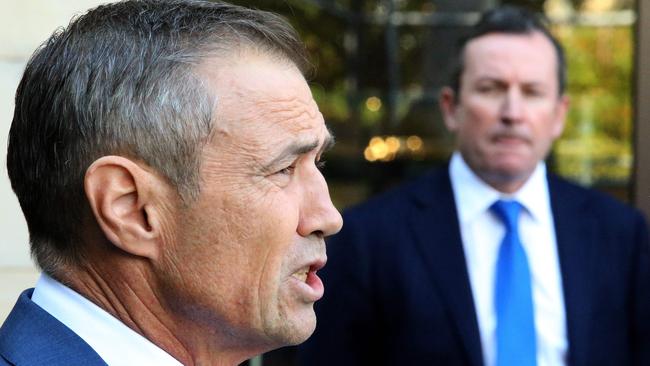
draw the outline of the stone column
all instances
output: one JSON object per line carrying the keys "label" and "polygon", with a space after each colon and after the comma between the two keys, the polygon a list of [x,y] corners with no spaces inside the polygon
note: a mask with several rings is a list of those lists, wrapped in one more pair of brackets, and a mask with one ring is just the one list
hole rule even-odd
{"label": "stone column", "polygon": [[59,27],[67,25],[72,17],[107,1],[95,0],[8,0],[0,3],[0,47],[0,149],[1,153],[0,166],[0,323],[5,319],[22,290],[34,286],[38,273],[30,258],[27,227],[16,197],[11,189],[6,168],[6,158],[7,138],[14,110],[14,94],[27,61],[36,48]]}

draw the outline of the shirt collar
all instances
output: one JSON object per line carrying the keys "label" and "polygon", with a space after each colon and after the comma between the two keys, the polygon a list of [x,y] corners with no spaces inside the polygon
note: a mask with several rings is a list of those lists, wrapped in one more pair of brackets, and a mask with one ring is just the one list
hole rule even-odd
{"label": "shirt collar", "polygon": [[510,195],[499,192],[480,179],[468,166],[459,152],[454,152],[449,167],[449,172],[457,207],[460,223],[467,223],[486,211],[497,199],[514,199],[520,203],[535,221],[540,221],[550,216],[549,196],[546,175],[546,167],[544,162],[539,162],[531,176],[518,191]]}
{"label": "shirt collar", "polygon": [[163,350],[90,301],[71,289],[46,275],[42,274],[37,283],[32,298],[34,302],[74,332],[93,348],[108,365],[142,365],[181,366],[181,363]]}

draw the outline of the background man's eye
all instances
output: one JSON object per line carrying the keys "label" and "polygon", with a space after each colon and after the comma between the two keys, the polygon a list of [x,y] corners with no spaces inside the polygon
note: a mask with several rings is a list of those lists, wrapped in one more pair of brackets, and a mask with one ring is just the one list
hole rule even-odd
{"label": "background man's eye", "polygon": [[499,90],[501,89],[496,86],[492,85],[488,85],[486,86],[479,86],[477,89],[478,92],[483,93],[495,93],[501,91]]}

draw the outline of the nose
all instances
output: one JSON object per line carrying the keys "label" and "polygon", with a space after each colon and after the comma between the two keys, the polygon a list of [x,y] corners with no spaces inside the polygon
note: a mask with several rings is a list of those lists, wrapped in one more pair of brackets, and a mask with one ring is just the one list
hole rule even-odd
{"label": "nose", "polygon": [[523,112],[523,104],[522,95],[520,91],[515,87],[511,87],[506,94],[503,103],[501,113],[501,119],[503,123],[508,124],[512,124],[520,122],[522,120]]}
{"label": "nose", "polygon": [[305,183],[303,191],[304,192],[303,201],[301,206],[300,219],[298,227],[298,232],[301,236],[306,237],[310,235],[316,235],[320,237],[326,237],[337,233],[342,227],[342,218],[340,213],[334,206],[330,197],[327,184],[323,176],[319,170],[315,168],[313,172]]}

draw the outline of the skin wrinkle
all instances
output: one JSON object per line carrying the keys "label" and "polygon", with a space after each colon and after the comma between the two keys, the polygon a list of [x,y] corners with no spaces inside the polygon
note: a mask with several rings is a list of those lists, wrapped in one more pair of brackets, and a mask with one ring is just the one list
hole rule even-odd
{"label": "skin wrinkle", "polygon": [[[340,216],[331,204],[324,179],[315,162],[332,141],[321,115],[305,111],[312,103],[298,101],[312,98],[303,77],[295,70],[274,65],[267,60],[258,60],[237,67],[231,77],[238,81],[237,72],[252,70],[262,73],[263,77],[245,76],[257,80],[272,74],[271,80],[294,93],[300,93],[301,97],[283,98],[286,104],[281,106],[271,94],[280,87],[269,85],[264,108],[254,108],[254,99],[235,103],[233,94],[215,92],[225,103],[220,105],[220,121],[212,138],[202,150],[199,177],[201,184],[200,194],[195,201],[186,204],[168,180],[140,162],[136,164],[151,173],[137,183],[137,189],[147,193],[132,204],[150,209],[150,230],[157,234],[158,254],[133,264],[137,275],[120,280],[121,273],[135,273],[112,263],[102,263],[91,279],[101,281],[100,273],[118,273],[112,278],[121,284],[116,288],[104,289],[105,284],[96,284],[101,291],[92,292],[91,297],[106,298],[106,306],[113,315],[160,346],[185,364],[236,364],[255,354],[277,347],[302,341],[312,332],[315,325],[312,300],[308,300],[292,276],[314,260],[325,258],[325,247],[321,233],[332,234],[340,229]],[[292,173],[262,169],[272,159],[287,153],[286,148],[291,145],[302,146],[289,163],[296,165]],[[113,299],[117,295],[102,293],[111,290],[130,299],[119,304]],[[265,118],[269,114],[284,110],[285,120]],[[150,292],[139,292],[144,284],[152,284]],[[145,275],[145,264],[152,266],[150,276]],[[235,89],[249,81],[229,85]],[[277,71],[288,73],[276,78]],[[268,110],[275,104],[276,112]]]}
{"label": "skin wrinkle", "polygon": [[[287,197],[304,197],[302,189],[292,188],[285,193],[279,189],[270,189],[270,179],[257,179],[255,184],[250,184],[252,176],[263,174],[259,169],[251,170],[251,164],[258,166],[263,156],[275,156],[274,152],[283,149],[276,142],[288,139],[302,140],[303,133],[318,134],[320,143],[324,144],[324,137],[327,133],[321,118],[298,123],[294,120],[279,121],[259,118],[268,115],[267,107],[274,104],[277,110],[308,105],[310,103],[294,103],[290,106],[278,108],[277,102],[268,105],[263,108],[250,108],[257,104],[236,97],[239,93],[224,94],[217,92],[222,102],[220,108],[221,120],[213,144],[205,149],[203,182],[211,182],[203,186],[201,204],[210,203],[208,212],[199,207],[196,212],[183,216],[187,217],[196,215],[197,223],[180,224],[184,228],[206,226],[200,222],[213,218],[219,222],[219,226],[214,228],[215,240],[228,245],[209,248],[210,254],[201,256],[195,268],[207,268],[224,265],[233,270],[244,271],[243,275],[249,277],[249,285],[241,286],[244,282],[237,277],[221,278],[218,273],[211,272],[212,284],[222,290],[216,291],[227,295],[215,299],[211,306],[224,307],[236,312],[234,318],[229,319],[230,333],[265,344],[279,344],[285,342],[274,338],[279,336],[277,327],[283,328],[299,319],[307,319],[306,314],[299,317],[291,314],[298,309],[295,297],[285,290],[277,300],[269,297],[277,286],[281,286],[292,273],[305,263],[280,267],[283,262],[292,263],[295,257],[284,258],[277,255],[299,244],[300,251],[309,253],[308,240],[298,237],[294,227],[291,241],[298,242],[281,244],[287,247],[280,252],[268,250],[278,245],[276,232],[269,238],[267,230],[272,227],[285,231],[288,223],[300,217],[299,206],[287,206]],[[264,207],[284,207],[292,209],[272,221],[259,225],[250,222],[250,217]],[[300,173],[306,166],[313,167],[317,152],[321,150],[317,148],[297,159]],[[208,238],[205,233],[198,231],[178,233],[187,242],[205,242]],[[225,82],[217,76],[223,86],[236,90],[245,85],[233,76]],[[190,296],[199,296],[209,300],[212,296],[207,289],[195,289],[200,292]],[[218,258],[218,263],[201,263],[205,257]],[[304,174],[321,174],[314,167],[306,170]],[[302,172],[291,180],[302,185]],[[300,113],[286,113],[283,117],[292,117],[305,114],[301,109]],[[245,255],[255,247],[259,247],[255,255]],[[308,93],[309,89],[303,84],[301,92]],[[263,99],[259,94],[249,97],[258,100]],[[267,94],[264,100],[276,101]],[[224,132],[228,131],[227,138],[219,138]],[[268,64],[264,61],[262,69],[267,70]],[[237,113],[232,115],[228,114],[229,110]],[[194,282],[188,276],[187,283]],[[236,301],[228,305],[228,299]],[[200,252],[208,249],[201,246]],[[314,314],[309,304],[309,313]],[[229,81],[238,82],[233,86]],[[256,329],[252,333],[246,329]],[[235,261],[229,263],[228,257]],[[223,207],[230,208],[224,212]],[[306,256],[303,260],[312,259]]]}
{"label": "skin wrinkle", "polygon": [[[153,322],[161,325],[156,327],[156,332],[162,332],[168,335],[163,339],[175,339],[172,332],[168,329],[169,324],[165,325],[163,319],[165,315],[163,311],[155,311],[155,303],[161,304],[162,302],[158,294],[148,289],[160,288],[156,286],[145,287],[141,292],[135,291],[131,283],[131,279],[139,276],[130,276],[118,282],[120,284],[119,288],[130,294],[127,298],[135,300],[141,304],[147,311],[145,313],[157,320]],[[154,331],[148,331],[144,321],[145,316],[141,318],[137,316],[131,316],[127,308],[118,302],[110,301],[111,308],[114,309],[111,313],[119,319],[128,319],[127,324],[131,324],[131,328],[142,334],[146,337],[150,337]],[[114,291],[107,287],[105,281],[102,281],[103,278],[95,268],[89,268],[89,272],[93,273],[93,279],[102,284],[101,289],[111,295],[109,296],[95,293],[96,298],[104,298],[111,299],[116,298]],[[141,278],[145,278],[150,285],[153,281],[141,265],[135,268]],[[149,302],[143,297],[139,296],[142,292],[152,296]],[[156,173],[145,165],[141,165],[149,172],[154,174]],[[172,211],[168,209],[171,205],[167,204],[163,207],[167,208],[167,213]],[[150,326],[152,322],[146,322]],[[139,315],[146,315],[139,312]],[[169,344],[175,342],[165,342]],[[143,319],[138,322],[137,319]],[[175,340],[180,343],[178,339]]]}
{"label": "skin wrinkle", "polygon": [[[225,233],[242,232],[246,232],[245,222],[242,222],[239,227],[231,226],[231,225],[221,228]],[[185,287],[190,286],[194,283],[199,283],[203,280],[198,277],[193,277],[182,283],[179,285]],[[214,216],[217,217],[227,217],[230,213],[220,208],[220,212]],[[226,320],[220,320],[213,326],[218,327],[225,327]],[[193,237],[189,237],[187,241],[191,242],[190,243],[199,241],[199,239],[194,239]],[[222,202],[218,204],[219,207],[223,207],[227,205],[227,203]],[[241,203],[242,208],[246,206],[246,201]],[[203,261],[210,260],[207,258],[202,258],[199,260]],[[184,258],[178,258],[179,262],[185,260]],[[182,270],[177,270],[177,273],[182,273]],[[175,265],[177,267],[176,261],[172,261]],[[221,256],[221,254],[216,254],[216,256]],[[199,265],[201,263],[195,263],[195,265]],[[228,280],[225,277],[224,280]],[[183,276],[178,276],[181,278]]]}
{"label": "skin wrinkle", "polygon": [[[285,125],[300,126],[296,130],[299,132],[309,130],[310,127],[305,118],[301,118],[306,114],[309,117],[316,117],[317,113],[300,107],[310,105],[295,98],[284,99],[280,98],[267,101],[262,99],[264,101],[255,103],[257,108],[250,108],[256,111],[255,113],[259,113],[273,117],[266,120],[274,125],[272,126]],[[269,146],[268,150],[262,151],[266,154],[259,154],[259,146],[248,148],[244,142],[239,146],[249,151],[253,152],[250,156],[255,158],[251,160],[257,164],[257,168],[263,171],[268,171],[269,164],[266,155],[273,155],[275,146]],[[261,142],[257,145],[265,146]],[[246,120],[242,121],[244,125]]]}
{"label": "skin wrinkle", "polygon": [[[340,227],[340,216],[332,205],[325,185],[314,166],[318,149],[296,153],[295,168],[270,173],[259,170],[260,155],[271,156],[285,141],[322,141],[327,133],[303,74],[309,67],[302,43],[290,25],[274,15],[220,3],[141,0],[102,5],[75,19],[66,29],[56,32],[30,59],[17,92],[16,109],[9,141],[8,172],[30,227],[30,243],[34,257],[47,274],[74,289],[185,364],[236,364],[275,345],[285,345],[303,340],[313,331],[313,304],[320,289],[283,286],[292,269],[320,259],[325,254],[306,248],[310,232],[336,233]],[[121,177],[113,168],[91,177],[87,168],[103,157],[119,166],[128,167],[134,181],[122,180],[123,185],[100,184],[106,179]],[[154,175],[142,177],[132,163]],[[263,97],[270,104],[259,107],[255,102]],[[308,190],[300,186],[317,182],[318,186]],[[231,99],[226,109],[222,101],[224,94]],[[224,127],[219,135],[212,124]],[[300,222],[308,216],[310,227]],[[214,148],[210,157],[203,153]]]}
{"label": "skin wrinkle", "polygon": [[[264,100],[261,96],[252,97],[248,93],[241,96],[246,99],[238,101],[241,109],[248,111],[236,126],[246,126],[249,121],[256,116],[251,113],[259,113],[273,117],[266,119],[275,126],[280,124],[297,126],[301,126],[299,132],[309,129],[309,125],[301,117],[305,115],[315,117],[319,112],[301,108],[295,108],[304,106],[315,107],[315,103],[307,103],[296,98],[281,98],[268,100]],[[266,149],[263,141],[242,141],[236,146],[232,146],[233,150],[237,150],[241,154],[246,155],[252,163],[255,163],[254,169],[251,170],[252,177],[259,177],[258,181],[263,180],[263,176],[256,174],[255,170],[259,170],[260,172],[271,173],[267,167],[269,166],[266,155],[272,155],[275,146],[270,146]],[[263,99],[262,102],[253,103],[253,107],[246,109],[248,99],[256,100]],[[227,134],[220,125],[218,135]],[[236,173],[238,167],[233,167],[230,173]],[[228,149],[221,144],[220,149]],[[264,153],[260,155],[260,147],[262,151]],[[227,101],[223,103],[228,105]],[[208,160],[210,155],[208,152]]]}
{"label": "skin wrinkle", "polygon": [[141,335],[143,331],[139,326],[125,306],[119,299],[120,299],[104,279],[100,272],[93,267],[87,265],[85,275],[80,277],[82,289],[77,290],[81,293],[86,293],[88,299],[111,314],[115,318],[119,319]]}
{"label": "skin wrinkle", "polygon": [[[166,349],[178,349],[183,350],[183,347],[178,347],[174,344],[181,344],[182,342],[176,338],[174,334],[170,329],[169,325],[162,320],[165,315],[164,311],[156,312],[152,302],[146,301],[139,295],[141,292],[135,291],[131,284],[130,278],[134,278],[133,275],[118,282],[120,290],[133,296],[127,297],[130,301],[124,304],[117,300],[116,292],[109,288],[98,271],[93,268],[87,273],[91,274],[95,284],[101,285],[94,290],[102,290],[101,294],[95,291],[95,300],[100,299],[108,300],[108,302],[100,302],[97,306],[101,306],[115,317],[123,322],[135,331],[148,338],[155,334],[157,335],[164,334],[162,347]],[[136,267],[134,270],[139,272],[142,277],[147,277],[142,267]],[[136,316],[132,315],[128,308],[140,308]],[[154,300],[157,296],[145,288],[143,292],[153,295]],[[141,307],[134,303],[138,302],[142,306],[148,311],[143,313]],[[190,357],[187,353],[182,357]],[[158,301],[158,305],[163,304]],[[99,269],[104,270],[103,266]],[[152,318],[156,321],[152,322]]]}
{"label": "skin wrinkle", "polygon": [[[167,326],[164,326],[164,317],[159,315],[152,303],[148,301],[138,292],[129,286],[125,286],[124,289],[130,294],[133,299],[138,301],[141,306],[145,308],[150,316],[137,322],[137,317],[131,317],[142,335],[148,338],[155,334],[154,331],[147,331],[148,327],[151,327],[151,323],[150,319],[153,317],[155,319],[155,323],[162,325],[155,328],[157,332],[161,332],[165,335],[162,339],[175,339],[174,334],[169,330]],[[158,304],[162,304],[154,292],[149,292],[156,300]],[[144,324],[148,326],[142,326],[141,324]],[[173,342],[167,342],[168,344]]]}

